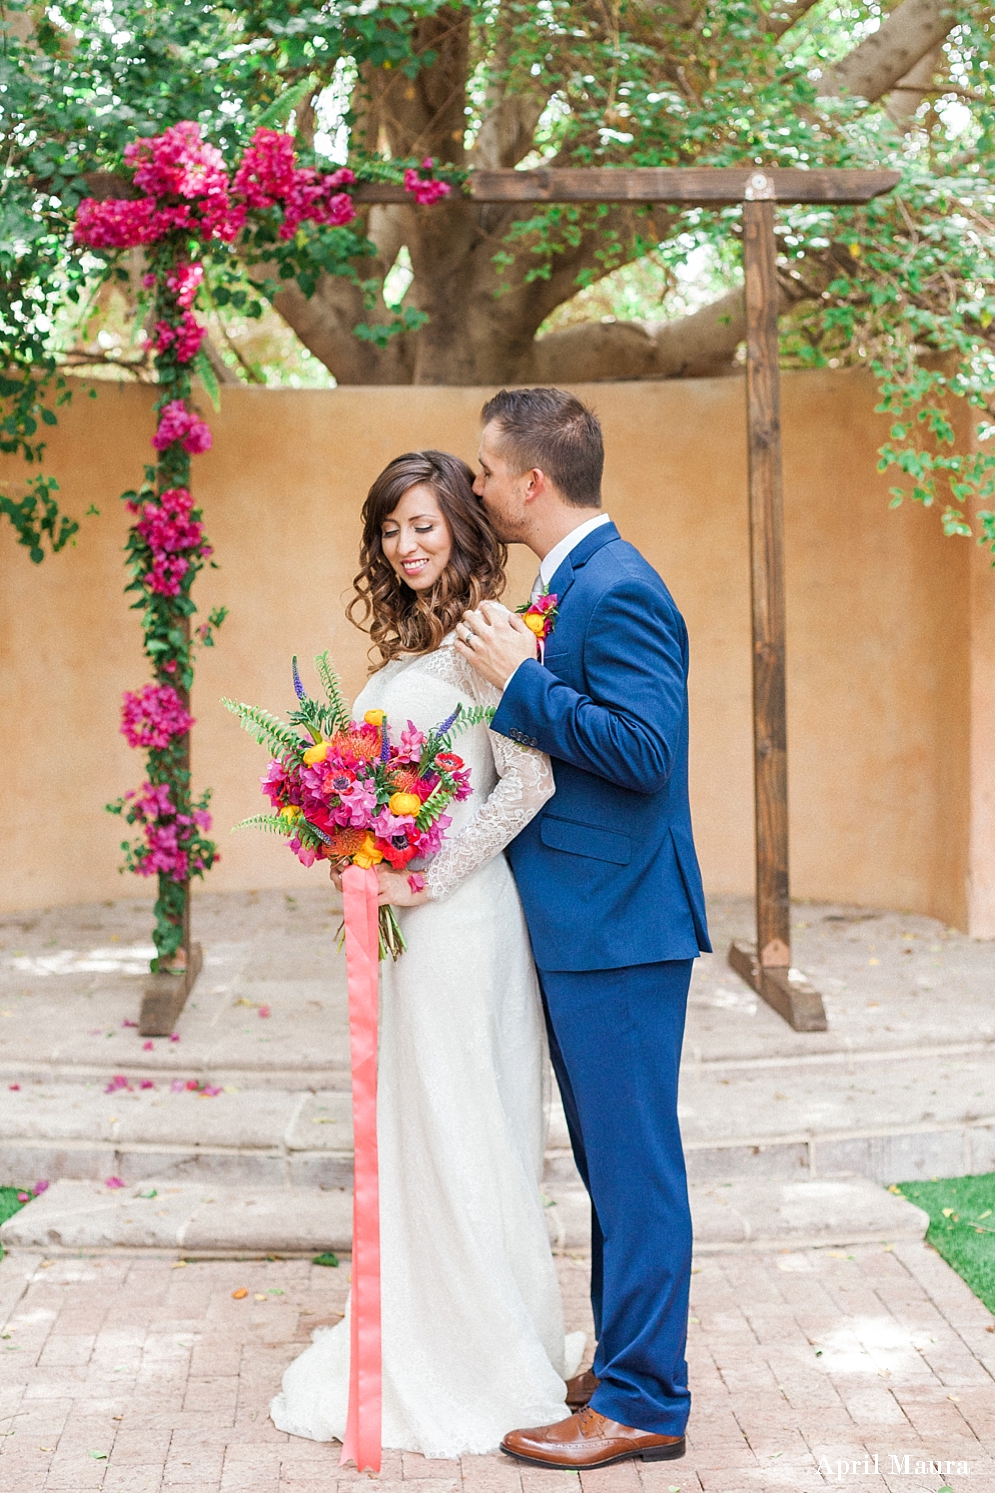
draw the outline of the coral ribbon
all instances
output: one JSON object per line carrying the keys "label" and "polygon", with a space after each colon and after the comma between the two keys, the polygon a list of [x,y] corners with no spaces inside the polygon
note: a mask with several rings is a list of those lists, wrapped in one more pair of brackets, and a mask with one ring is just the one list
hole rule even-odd
{"label": "coral ribbon", "polygon": [[379,944],[377,875],[374,870],[351,865],[342,874],[352,1073],[354,1136],[354,1193],[351,1304],[350,1375],[347,1419],[340,1464],[353,1460],[358,1470],[381,1471],[381,1335],[379,1205],[377,1135],[377,1056]]}

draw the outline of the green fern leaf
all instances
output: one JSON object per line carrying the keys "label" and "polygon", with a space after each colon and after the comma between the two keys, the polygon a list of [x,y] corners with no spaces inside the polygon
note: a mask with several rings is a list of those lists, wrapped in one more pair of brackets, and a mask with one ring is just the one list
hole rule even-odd
{"label": "green fern leaf", "polygon": [[418,830],[427,830],[444,811],[452,797],[450,791],[440,784],[433,791],[414,820]]}
{"label": "green fern leaf", "polygon": [[294,731],[277,717],[261,708],[223,698],[221,704],[238,718],[243,727],[259,744],[267,747],[278,757],[290,752],[299,758],[308,743],[301,741]]}
{"label": "green fern leaf", "polygon": [[450,746],[453,739],[468,729],[484,723],[489,724],[493,719],[496,712],[496,707],[475,706],[468,709],[464,708],[458,716],[450,729],[444,737],[439,738],[440,745]]}
{"label": "green fern leaf", "polygon": [[283,835],[290,834],[291,828],[286,819],[279,814],[271,815],[262,813],[247,818],[233,826],[231,832],[249,828],[257,828]]}
{"label": "green fern leaf", "polygon": [[331,711],[333,729],[346,729],[350,723],[351,713],[343,697],[340,678],[330,662],[327,649],[315,659],[315,666],[325,690]]}

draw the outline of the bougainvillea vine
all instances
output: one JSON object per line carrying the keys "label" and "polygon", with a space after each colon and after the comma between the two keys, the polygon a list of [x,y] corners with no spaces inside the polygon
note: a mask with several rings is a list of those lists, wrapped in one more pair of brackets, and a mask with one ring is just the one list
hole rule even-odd
{"label": "bougainvillea vine", "polygon": [[[146,781],[107,807],[139,832],[136,839],[121,842],[127,870],[158,878],[152,970],[176,968],[188,943],[190,881],[207,873],[219,856],[210,839],[209,789],[194,800],[190,773],[190,704],[195,646],[209,646],[226,613],[220,608],[194,630],[193,581],[213,554],[191,492],[191,458],[212,448],[211,429],[193,398],[194,375],[216,403],[218,385],[203,346],[206,328],[196,315],[207,256],[228,253],[239,238],[291,246],[304,223],[344,230],[357,216],[350,192],[357,175],[345,166],[327,173],[297,165],[293,139],[277,130],[258,128],[233,173],[228,171],[221,151],[203,139],[198,123],[185,120],[155,137],[134,140],[123,153],[136,197],[81,201],[75,224],[76,243],[98,251],[144,250],[149,265],[142,284],[152,297],[150,320],[159,394],[156,404],[155,463],[146,468],[144,486],[123,495],[133,519],[126,546],[135,609],[142,611],[145,650],[154,682],[124,694],[121,730],[131,746],[146,752]],[[450,185],[433,179],[431,160],[404,172],[404,186],[416,203],[429,205],[448,193]]]}

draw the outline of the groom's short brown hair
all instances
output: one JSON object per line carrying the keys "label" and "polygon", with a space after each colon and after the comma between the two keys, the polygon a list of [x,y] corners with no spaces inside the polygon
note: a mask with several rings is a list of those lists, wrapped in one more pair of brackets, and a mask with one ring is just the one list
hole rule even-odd
{"label": "groom's short brown hair", "polygon": [[502,433],[501,450],[524,472],[536,467],[547,474],[567,503],[580,507],[600,507],[604,452],[601,426],[595,414],[573,395],[555,388],[502,390],[483,406],[482,423],[496,422]]}

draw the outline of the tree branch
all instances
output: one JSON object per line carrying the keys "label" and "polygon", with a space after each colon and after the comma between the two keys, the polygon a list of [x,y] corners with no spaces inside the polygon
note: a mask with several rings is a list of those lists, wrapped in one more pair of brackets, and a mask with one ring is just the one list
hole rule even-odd
{"label": "tree branch", "polygon": [[819,89],[822,96],[856,95],[873,103],[890,91],[935,47],[941,43],[956,23],[956,18],[946,0],[903,0],[900,4],[884,18],[878,30],[869,36],[825,75]]}
{"label": "tree branch", "polygon": [[785,34],[817,4],[818,0],[788,0],[785,4],[779,5],[767,15],[764,24],[764,29],[778,38]]}

